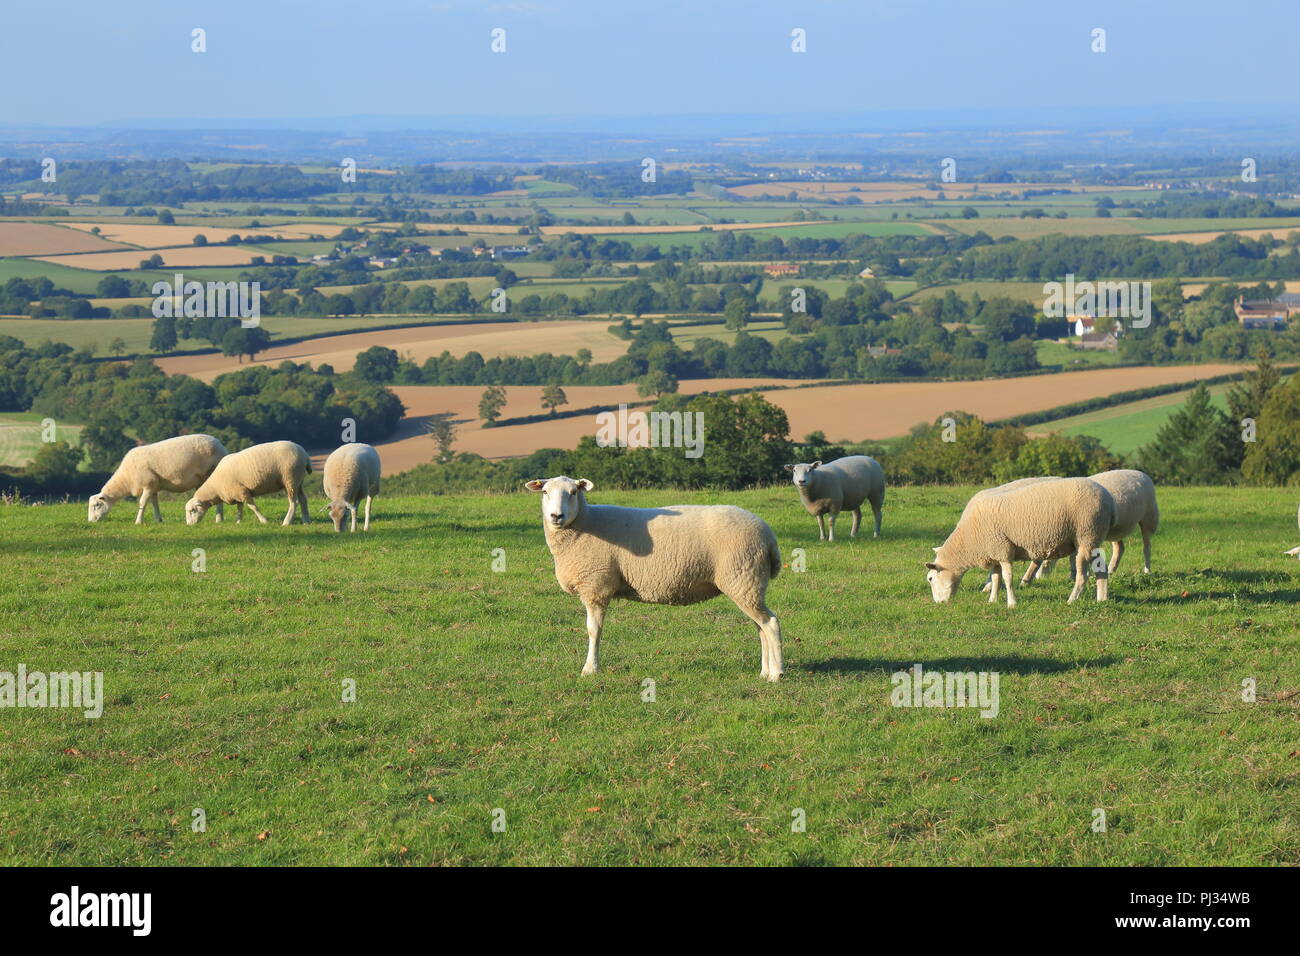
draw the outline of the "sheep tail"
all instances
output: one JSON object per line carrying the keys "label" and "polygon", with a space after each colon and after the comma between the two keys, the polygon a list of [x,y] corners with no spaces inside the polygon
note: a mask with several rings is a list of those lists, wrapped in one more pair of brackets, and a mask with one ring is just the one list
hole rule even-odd
{"label": "sheep tail", "polygon": [[313,465],[309,457],[306,464],[306,473],[310,474],[313,473]]}

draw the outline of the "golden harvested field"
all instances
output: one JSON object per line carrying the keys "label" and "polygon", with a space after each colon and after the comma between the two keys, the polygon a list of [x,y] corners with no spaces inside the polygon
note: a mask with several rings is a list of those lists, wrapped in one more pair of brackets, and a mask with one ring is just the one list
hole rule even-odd
{"label": "golden harvested field", "polygon": [[[472,242],[473,234],[479,233],[497,235],[519,234],[520,226],[507,224],[451,223],[414,223],[419,232],[434,232],[450,230],[459,228],[470,235],[459,237],[466,243]],[[357,228],[391,230],[413,224],[396,222],[373,222],[364,224]]]}
{"label": "golden harvested field", "polygon": [[[859,384],[815,387],[797,380],[725,379],[682,381],[679,388],[684,395],[752,386],[788,413],[792,438],[801,439],[813,430],[822,430],[834,441],[856,441],[901,436],[917,423],[934,421],[948,411],[966,411],[991,421],[1121,391],[1163,384],[1187,382],[1240,370],[1243,366],[1211,365],[1107,369],[975,382]],[[432,459],[432,440],[423,432],[428,415],[450,411],[460,423],[454,449],[496,458],[519,456],[546,447],[571,448],[596,429],[595,416],[581,416],[484,430],[476,415],[482,386],[411,386],[393,388],[408,409],[394,439],[379,446],[386,474],[396,473]],[[638,401],[634,385],[565,387],[570,409]],[[541,414],[540,387],[508,387],[507,417]]]}
{"label": "golden harvested field", "polygon": [[[607,321],[552,321],[548,322],[500,322],[454,325],[446,324],[328,336],[272,348],[260,354],[255,364],[272,366],[286,360],[316,364],[327,363],[340,372],[350,370],[358,353],[376,345],[389,347],[419,363],[446,350],[458,356],[477,350],[484,358],[548,352],[570,356],[583,347],[590,349],[596,362],[613,360],[625,352],[628,344],[606,332]],[[222,355],[214,353],[158,359],[157,364],[170,374],[187,374],[209,382],[220,374],[250,365]],[[274,334],[274,318],[267,318],[262,325]]]}
{"label": "golden harvested field", "polygon": [[[530,424],[483,429],[477,410],[484,386],[397,386],[392,388],[408,411],[391,440],[375,444],[381,455],[384,475],[399,473],[433,459],[434,443],[424,430],[430,415],[451,412],[458,424],[454,449],[494,458],[513,457],[544,447],[574,448],[583,435],[596,433],[595,416],[577,416]],[[564,386],[569,409],[642,402],[633,384],[614,386]],[[738,388],[761,388],[779,384],[793,384],[788,380],[764,379],[712,379],[680,381],[679,392],[687,395]],[[543,414],[546,410],[540,405],[541,386],[506,386],[508,402],[503,418]]]}
{"label": "golden harvested field", "polygon": [[1233,229],[1226,230],[1180,233],[1150,234],[1144,237],[1155,241],[1184,242],[1195,244],[1207,244],[1225,233],[1231,233],[1245,238],[1258,239],[1265,235],[1270,235],[1279,240],[1284,240],[1291,232],[1300,232],[1300,228],[1292,225],[1279,227],[1265,228]]}
{"label": "golden harvested field", "polygon": [[190,245],[195,235],[203,234],[210,243],[226,242],[232,235],[268,235],[287,240],[306,239],[313,235],[331,238],[347,227],[339,224],[302,224],[236,228],[198,224],[192,225],[171,225],[107,222],[72,222],[67,224],[70,228],[88,232],[97,226],[100,230],[100,236],[145,249]]}
{"label": "golden harvested field", "polygon": [[137,249],[115,252],[89,253],[74,255],[31,257],[40,261],[71,267],[99,271],[129,270],[138,268],[141,261],[155,254],[162,256],[164,268],[183,267],[249,265],[254,257],[261,257],[269,261],[272,253],[250,246],[184,246],[172,248],[152,249]]}
{"label": "golden harvested field", "polygon": [[106,250],[121,250],[121,245],[77,230],[39,223],[5,221],[0,223],[0,257],[29,257],[67,253],[85,253]]}
{"label": "golden harvested field", "polygon": [[[1190,298],[1202,294],[1209,284],[1203,281],[1202,282],[1184,283],[1181,286],[1184,298]],[[1285,281],[1285,288],[1288,293],[1300,293],[1300,281],[1296,280],[1289,280]],[[1219,281],[1225,282],[1229,280],[1224,279]],[[1244,280],[1237,280],[1244,284]]]}

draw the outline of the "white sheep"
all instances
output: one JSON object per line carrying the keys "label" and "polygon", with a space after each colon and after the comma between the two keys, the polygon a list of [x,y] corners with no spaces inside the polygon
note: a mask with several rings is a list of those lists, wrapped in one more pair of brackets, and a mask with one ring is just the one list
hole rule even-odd
{"label": "white sheep", "polygon": [[[218,439],[204,434],[180,436],[133,448],[128,451],[113,474],[98,493],[89,497],[88,520],[96,523],[106,516],[115,503],[125,497],[138,496],[139,502],[135,523],[142,524],[146,506],[151,503],[156,521],[163,521],[158,499],[159,492],[190,492],[204,483],[218,464],[229,453]],[[221,520],[222,512],[218,507],[217,520]]]}
{"label": "white sheep", "polygon": [[328,501],[328,510],[336,532],[342,532],[344,516],[351,515],[350,530],[354,532],[357,526],[357,507],[363,497],[365,502],[363,531],[368,531],[372,498],[379,493],[381,468],[380,456],[371,445],[362,443],[349,443],[339,447],[328,456],[323,465],[323,492]]}
{"label": "white sheep", "polygon": [[308,508],[303,486],[304,476],[312,471],[311,460],[303,447],[291,441],[277,441],[252,446],[223,458],[209,477],[196,491],[186,505],[186,524],[197,524],[212,504],[221,502],[238,504],[238,521],[242,521],[243,508],[246,503],[262,524],[269,521],[256,507],[254,498],[284,489],[289,500],[289,508],[282,525],[290,525],[297,506],[302,523],[308,523]]}
{"label": "white sheep", "polygon": [[[1289,556],[1295,556],[1300,560],[1300,547],[1296,547],[1283,553]],[[1297,523],[1300,524],[1300,509],[1297,510]]]}
{"label": "white sheep", "polygon": [[[1032,483],[970,502],[953,532],[935,553],[934,560],[925,564],[934,601],[942,603],[950,600],[966,571],[977,566],[993,572],[990,602],[997,601],[999,580],[1004,584],[1008,608],[1016,604],[1011,586],[1012,562],[1019,560],[1043,561],[1074,555],[1076,559],[1075,585],[1068,602],[1074,602],[1084,589],[1088,567],[1114,522],[1115,504],[1109,492],[1099,484],[1087,478],[1066,478]],[[1104,568],[1097,571],[1097,601],[1107,601],[1108,574]]]}
{"label": "white sheep", "polygon": [[[959,523],[964,518],[974,503],[990,496],[1030,485],[1047,481],[1058,480],[1056,476],[1042,476],[1017,479],[999,486],[979,491],[969,499],[959,519]],[[1050,565],[1041,565],[1035,562],[1031,562],[1020,582],[1022,586],[1028,585],[1033,579],[1043,577],[1050,569]],[[993,576],[991,572],[981,590],[986,593],[992,588]],[[935,553],[939,550],[936,546]]]}
{"label": "white sheep", "polygon": [[785,465],[785,470],[792,473],[792,481],[799,490],[802,503],[809,514],[818,518],[819,539],[828,539],[823,517],[829,514],[829,540],[834,541],[834,526],[837,515],[844,509],[853,513],[850,537],[856,537],[861,521],[861,507],[864,502],[869,502],[873,510],[875,529],[873,537],[880,535],[885,486],[884,472],[879,463],[870,457],[858,455],[840,458],[825,465],[821,461]]}
{"label": "white sheep", "polygon": [[563,590],[580,597],[587,611],[588,653],[582,674],[597,672],[599,641],[606,608],[614,597],[655,604],[688,605],[726,594],[758,627],[761,649],[761,678],[775,682],[783,675],[780,622],[765,605],[766,585],[780,572],[781,560],[775,534],[761,518],[736,506],[721,505],[638,508],[586,504],[585,493],[593,488],[592,481],[559,476],[525,482],[525,488],[542,493],[542,515],[546,542],[554,560],[556,577]]}
{"label": "white sheep", "polygon": [[[1107,541],[1113,542],[1111,558],[1108,567],[1108,574],[1115,574],[1124,552],[1124,540],[1138,528],[1142,530],[1144,551],[1143,573],[1150,573],[1151,539],[1159,525],[1159,512],[1154,484],[1151,478],[1140,470],[1120,469],[1093,474],[1090,478],[1100,484],[1110,492],[1115,503],[1115,522],[1106,537]],[[1050,572],[1052,565],[1050,561],[1041,566],[1038,577]]]}

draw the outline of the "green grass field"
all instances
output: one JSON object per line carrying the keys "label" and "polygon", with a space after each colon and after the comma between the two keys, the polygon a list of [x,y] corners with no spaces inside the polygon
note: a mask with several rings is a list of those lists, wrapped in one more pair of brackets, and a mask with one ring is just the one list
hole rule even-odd
{"label": "green grass field", "polygon": [[[1111,407],[1030,427],[1030,434],[1045,434],[1051,432],[1061,432],[1069,436],[1088,435],[1097,437],[1111,451],[1119,455],[1129,455],[1153,441],[1168,418],[1186,402],[1192,391],[1187,390]],[[1226,384],[1209,388],[1215,406],[1227,411],[1226,393],[1233,386]]]}
{"label": "green grass field", "polygon": [[[33,412],[5,412],[0,415],[0,466],[21,467],[29,463],[41,446],[43,416]],[[74,445],[79,444],[82,426],[55,423],[55,439]]]}
{"label": "green grass field", "polygon": [[[103,671],[105,707],[97,721],[67,708],[0,711],[0,855],[9,865],[206,864],[1300,864],[1296,725],[1300,668],[1295,622],[1300,565],[1278,552],[1297,543],[1294,490],[1163,488],[1152,575],[1136,574],[1133,550],[1111,583],[1112,601],[1067,603],[1064,572],[1020,591],[1017,609],[986,604],[973,572],[951,606],[931,603],[920,566],[955,520],[972,488],[894,488],[886,505],[883,538],[822,544],[788,486],[742,493],[595,492],[593,501],[628,504],[727,501],[755,510],[775,527],[787,562],[806,549],[806,572],[783,571],[768,596],[786,631],[786,680],[760,683],[756,630],[725,598],[681,609],[616,602],[607,617],[600,675],[579,677],[586,644],[580,602],[558,590],[533,495],[378,498],[371,533],[336,536],[328,526],[182,525],[177,497],[164,503],[168,524],[133,527],[130,503],[90,527],[82,503],[0,510],[8,585],[0,594],[0,670]],[[999,673],[999,715],[987,720],[971,709],[892,708],[890,675],[919,663],[928,670]],[[1245,678],[1257,681],[1258,701],[1242,702]],[[205,811],[207,832],[191,832],[193,809]],[[206,572],[191,571],[194,548],[206,551]],[[1094,808],[1106,810],[1107,832],[1093,832]],[[491,570],[494,548],[504,548],[505,573]],[[343,681],[356,681],[356,702],[342,702]],[[655,702],[643,701],[643,678],[655,680]],[[806,813],[806,832],[791,831],[797,810]],[[504,811],[505,832],[493,832],[494,810]]]}

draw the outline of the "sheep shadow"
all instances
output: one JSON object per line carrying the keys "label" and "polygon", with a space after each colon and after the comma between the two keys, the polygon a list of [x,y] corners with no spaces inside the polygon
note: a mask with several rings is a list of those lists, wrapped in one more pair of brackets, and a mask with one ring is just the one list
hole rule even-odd
{"label": "sheep shadow", "polygon": [[1121,660],[1116,656],[1108,655],[1103,657],[1066,661],[1047,658],[1015,656],[983,657],[953,657],[928,660],[891,660],[867,658],[832,658],[800,665],[802,669],[811,673],[827,673],[846,674],[876,672],[888,674],[909,670],[918,663],[926,671],[967,672],[992,672],[1024,675],[1035,674],[1055,674],[1087,668],[1111,667]]}

